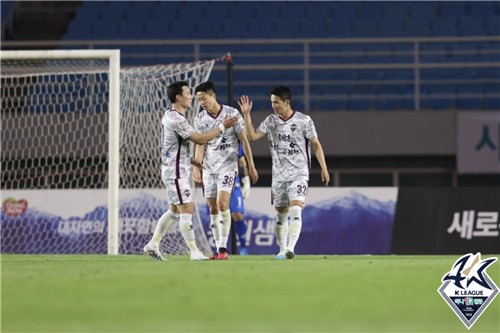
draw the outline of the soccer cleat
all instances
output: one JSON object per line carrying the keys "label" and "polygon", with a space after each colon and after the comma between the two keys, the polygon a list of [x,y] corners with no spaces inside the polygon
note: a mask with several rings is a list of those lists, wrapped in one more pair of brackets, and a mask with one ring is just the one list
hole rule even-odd
{"label": "soccer cleat", "polygon": [[275,258],[278,260],[284,260],[286,258],[284,253],[281,252],[277,254]]}
{"label": "soccer cleat", "polygon": [[285,254],[286,259],[293,259],[295,256],[294,252],[290,250],[287,250]]}
{"label": "soccer cleat", "polygon": [[167,260],[163,258],[159,249],[158,246],[153,245],[152,243],[148,243],[144,248],[143,250],[145,255],[148,255],[155,260],[160,261],[164,261]]}
{"label": "soccer cleat", "polygon": [[195,261],[202,260],[206,260],[210,259],[206,256],[200,251],[194,251],[196,252],[192,252],[190,256],[190,260]]}
{"label": "soccer cleat", "polygon": [[246,247],[244,248],[240,248],[240,255],[246,256],[249,255],[249,252],[247,248]]}
{"label": "soccer cleat", "polygon": [[228,253],[226,252],[222,253],[218,253],[216,259],[214,260],[227,260],[228,258]]}

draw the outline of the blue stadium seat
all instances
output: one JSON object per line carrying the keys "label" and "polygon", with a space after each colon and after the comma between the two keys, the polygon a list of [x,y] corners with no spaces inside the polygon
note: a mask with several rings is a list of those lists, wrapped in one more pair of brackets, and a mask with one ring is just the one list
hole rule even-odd
{"label": "blue stadium seat", "polygon": [[374,108],[377,110],[387,111],[388,110],[397,110],[399,107],[399,98],[387,98],[379,96],[376,96],[374,102]]}
{"label": "blue stadium seat", "polygon": [[444,110],[452,110],[453,108],[453,97],[442,97],[430,95],[426,96],[423,96],[421,106],[422,109],[427,110],[437,110],[435,111]]}
{"label": "blue stadium seat", "polygon": [[457,96],[455,99],[455,109],[460,110],[479,110],[481,107],[481,101],[480,97],[475,97],[477,98],[471,97],[463,97]]}
{"label": "blue stadium seat", "polygon": [[437,3],[433,1],[426,2],[420,1],[413,1],[415,2],[411,2],[409,9],[409,17],[411,17],[414,19],[419,19],[424,20],[432,18],[436,15],[437,11],[436,5]]}
{"label": "blue stadium seat", "polygon": [[351,37],[373,37],[378,35],[378,30],[377,21],[374,19],[356,19],[351,21],[351,28],[350,33]]}
{"label": "blue stadium seat", "polygon": [[456,18],[464,16],[466,13],[466,2],[464,1],[439,1],[438,4],[437,12],[439,16],[445,18],[447,17]]}
{"label": "blue stadium seat", "polygon": [[350,19],[348,18],[335,18],[330,20],[326,20],[326,22],[324,22],[325,31],[325,35],[328,37],[333,38],[339,38],[348,37],[349,33],[349,29],[351,25]]}
{"label": "blue stadium seat", "polygon": [[410,3],[405,1],[384,1],[384,6],[382,14],[382,19],[389,24],[391,20],[397,18],[403,20],[405,20],[409,14]]}
{"label": "blue stadium seat", "polygon": [[349,110],[355,111],[368,110],[372,109],[372,100],[371,98],[361,99],[357,99],[349,98],[347,101],[346,108]]}
{"label": "blue stadium seat", "polygon": [[311,107],[313,110],[326,111],[340,111],[345,110],[345,102],[346,101],[342,100],[320,99],[322,97],[314,99],[311,103]]}
{"label": "blue stadium seat", "polygon": [[430,23],[430,30],[432,35],[435,36],[453,36],[458,35],[457,30],[457,25],[456,18],[452,17],[453,18],[436,18],[431,20]]}
{"label": "blue stadium seat", "polygon": [[378,1],[366,1],[364,2],[355,2],[357,3],[356,10],[356,17],[363,19],[369,19],[374,20],[382,16],[383,12],[384,4],[384,2]]}
{"label": "blue stadium seat", "polygon": [[499,15],[499,5],[497,1],[470,1],[466,2],[469,8],[468,10],[471,16],[483,18],[483,17]]}
{"label": "blue stadium seat", "polygon": [[500,98],[497,97],[499,96],[494,97],[488,96],[486,97],[482,97],[481,104],[481,109],[488,110],[495,110],[500,111]]}
{"label": "blue stadium seat", "polygon": [[387,18],[383,18],[379,19],[377,24],[378,26],[378,37],[404,37],[404,22],[406,18],[402,16],[394,16],[389,19]]}
{"label": "blue stadium seat", "polygon": [[429,22],[426,18],[416,18],[408,19],[408,20],[404,22],[403,28],[403,32],[406,37],[424,37],[430,35]]}
{"label": "blue stadium seat", "polygon": [[499,25],[500,20],[500,16],[490,16],[485,19],[485,29],[488,34],[494,36],[498,36],[500,33],[500,23]]}
{"label": "blue stadium seat", "polygon": [[481,36],[487,34],[483,23],[482,20],[478,22],[478,19],[473,17],[462,17],[464,16],[458,18],[458,35],[461,36],[468,36],[472,35]]}
{"label": "blue stadium seat", "polygon": [[354,18],[356,15],[356,10],[357,2],[353,1],[342,1],[337,4],[337,5],[333,10],[331,14],[332,14],[333,20],[335,20],[341,18]]}

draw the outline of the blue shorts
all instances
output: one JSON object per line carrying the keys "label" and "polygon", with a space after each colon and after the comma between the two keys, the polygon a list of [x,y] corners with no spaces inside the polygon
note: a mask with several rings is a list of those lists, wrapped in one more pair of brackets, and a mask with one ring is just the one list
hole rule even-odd
{"label": "blue shorts", "polygon": [[244,214],[244,201],[240,187],[235,187],[233,190],[230,200],[230,209],[231,213],[235,212]]}

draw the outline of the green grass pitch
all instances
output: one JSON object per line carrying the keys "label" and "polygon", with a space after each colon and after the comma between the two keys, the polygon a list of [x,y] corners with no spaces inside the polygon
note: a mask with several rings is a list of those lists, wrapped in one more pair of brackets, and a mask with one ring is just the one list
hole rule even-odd
{"label": "green grass pitch", "polygon": [[[156,262],[144,256],[71,255],[1,255],[1,332],[455,332],[500,332],[500,301],[498,296],[469,331],[465,327],[437,292],[441,279],[459,256],[297,256],[294,260],[278,261],[271,256],[231,256],[229,261],[213,261],[193,262],[186,256],[168,256],[167,262]],[[488,273],[498,286],[500,280],[499,262],[488,267]]]}

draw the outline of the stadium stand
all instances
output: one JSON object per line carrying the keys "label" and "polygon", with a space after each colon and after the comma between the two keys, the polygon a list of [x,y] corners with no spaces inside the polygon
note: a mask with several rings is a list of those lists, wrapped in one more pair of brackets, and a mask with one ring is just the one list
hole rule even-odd
{"label": "stadium stand", "polygon": [[[405,110],[412,104],[408,97],[416,91],[415,86],[420,85],[422,108],[442,110],[450,107],[454,109],[491,108],[498,104],[493,91],[500,91],[500,39],[500,2],[494,1],[409,1],[221,1],[82,1],[61,39],[63,42],[76,40],[87,41],[87,47],[106,48],[105,41],[123,40],[122,51],[122,66],[177,62],[220,57],[230,50],[235,60],[235,93],[244,92],[250,95],[263,96],[271,85],[285,82],[297,90],[298,99],[309,93],[310,105],[304,105],[306,110]],[[224,66],[220,64],[213,70],[212,79],[222,87],[221,94],[225,94],[224,86],[225,78]],[[295,43],[240,43],[245,39],[298,39]],[[309,38],[341,38],[345,40],[326,43],[302,42]],[[9,6],[10,1],[2,1],[2,19]],[[489,37],[493,38],[462,41],[454,38]],[[168,40],[187,41],[182,45],[168,45]],[[136,45],[138,40],[142,42],[152,39],[155,43]],[[317,68],[303,68],[307,52],[307,63]],[[423,64],[415,77],[415,63]],[[214,40],[227,40],[227,43],[209,43]],[[471,63],[466,68],[452,64]],[[436,42],[434,37],[451,38]],[[393,40],[411,37],[419,40]],[[275,66],[273,72],[269,73],[269,66]],[[62,42],[59,48],[69,48]],[[390,38],[381,43],[381,38]],[[310,81],[306,84],[306,73]]]}

